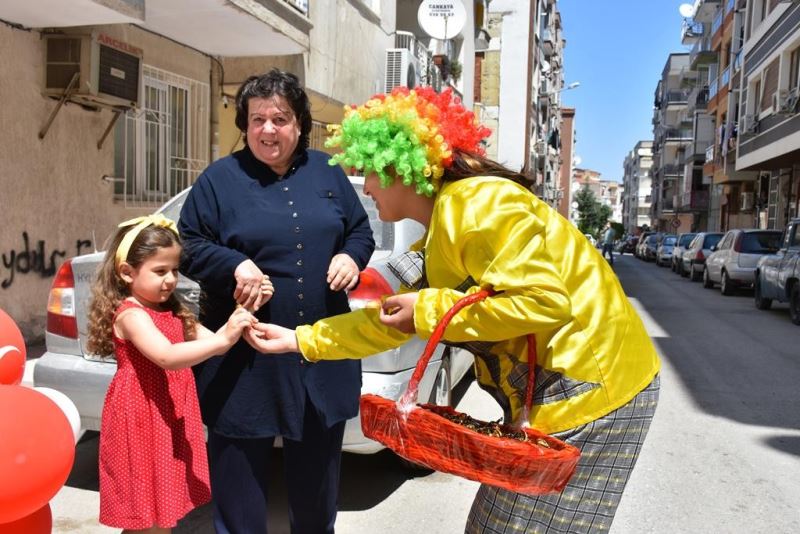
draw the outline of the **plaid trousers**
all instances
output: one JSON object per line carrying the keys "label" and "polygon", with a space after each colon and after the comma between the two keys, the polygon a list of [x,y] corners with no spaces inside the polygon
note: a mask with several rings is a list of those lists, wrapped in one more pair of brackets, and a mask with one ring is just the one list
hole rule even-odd
{"label": "plaid trousers", "polygon": [[658,399],[660,380],[658,375],[650,384],[627,404],[605,416],[585,425],[552,435],[579,448],[581,456],[575,473],[562,493],[537,496],[529,496],[482,484],[471,507],[465,531],[466,534],[553,533],[601,533],[609,530],[626,484],[637,459],[654,414]]}

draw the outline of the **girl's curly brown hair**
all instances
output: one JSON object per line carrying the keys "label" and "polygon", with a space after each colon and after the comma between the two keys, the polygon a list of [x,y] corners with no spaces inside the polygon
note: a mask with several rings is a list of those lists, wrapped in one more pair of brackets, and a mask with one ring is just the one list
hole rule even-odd
{"label": "girl's curly brown hair", "polygon": [[[114,354],[113,333],[113,325],[117,308],[131,294],[128,285],[120,276],[116,262],[116,252],[125,234],[132,230],[134,226],[127,226],[119,229],[112,239],[102,262],[98,270],[97,277],[92,287],[92,297],[89,307],[89,320],[87,350],[93,354],[105,356]],[[160,248],[169,247],[174,245],[181,246],[179,238],[172,230],[157,226],[148,226],[142,230],[132,243],[126,261],[132,267],[137,268]],[[183,304],[173,292],[165,303],[165,307],[182,320],[185,340],[194,339],[197,320],[193,313]]]}

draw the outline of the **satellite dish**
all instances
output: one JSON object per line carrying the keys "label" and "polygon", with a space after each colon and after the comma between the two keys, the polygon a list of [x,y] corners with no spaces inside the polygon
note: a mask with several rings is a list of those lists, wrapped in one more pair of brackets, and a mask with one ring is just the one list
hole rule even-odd
{"label": "satellite dish", "polygon": [[686,3],[679,5],[679,11],[682,17],[686,18],[690,18],[694,16],[694,9],[693,5]]}
{"label": "satellite dish", "polygon": [[461,0],[451,0],[444,2],[440,0],[423,0],[418,9],[418,22],[421,28],[431,37],[442,40],[451,39],[460,33],[464,27],[466,20],[466,11]]}

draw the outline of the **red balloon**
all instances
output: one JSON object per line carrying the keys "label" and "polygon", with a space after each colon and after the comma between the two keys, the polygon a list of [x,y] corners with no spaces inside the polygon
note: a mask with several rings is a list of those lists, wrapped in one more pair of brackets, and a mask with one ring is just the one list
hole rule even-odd
{"label": "red balloon", "polygon": [[26,357],[26,350],[23,337],[19,329],[14,321],[7,313],[0,309],[0,384],[11,385],[16,385],[20,383],[23,377]]}
{"label": "red balloon", "polygon": [[64,484],[70,472],[75,454],[73,434],[69,421],[57,404],[45,395],[30,388],[0,384],[0,524],[15,521],[31,514],[48,503]]}
{"label": "red balloon", "polygon": [[24,517],[8,523],[0,523],[0,534],[50,534],[52,531],[52,515],[49,502],[33,513]]}

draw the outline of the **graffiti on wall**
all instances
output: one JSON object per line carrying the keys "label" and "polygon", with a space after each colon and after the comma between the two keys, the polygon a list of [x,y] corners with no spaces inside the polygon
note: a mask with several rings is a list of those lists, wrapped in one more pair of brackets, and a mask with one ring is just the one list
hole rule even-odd
{"label": "graffiti on wall", "polygon": [[[25,275],[32,273],[37,274],[43,278],[47,278],[54,275],[61,260],[67,258],[68,250],[49,248],[44,240],[39,240],[32,246],[28,233],[23,230],[21,247],[2,252],[2,263],[3,269],[0,287],[7,289],[14,283],[16,274]],[[85,249],[91,249],[92,241],[84,239],[77,239],[75,243],[74,255],[81,255]]]}

